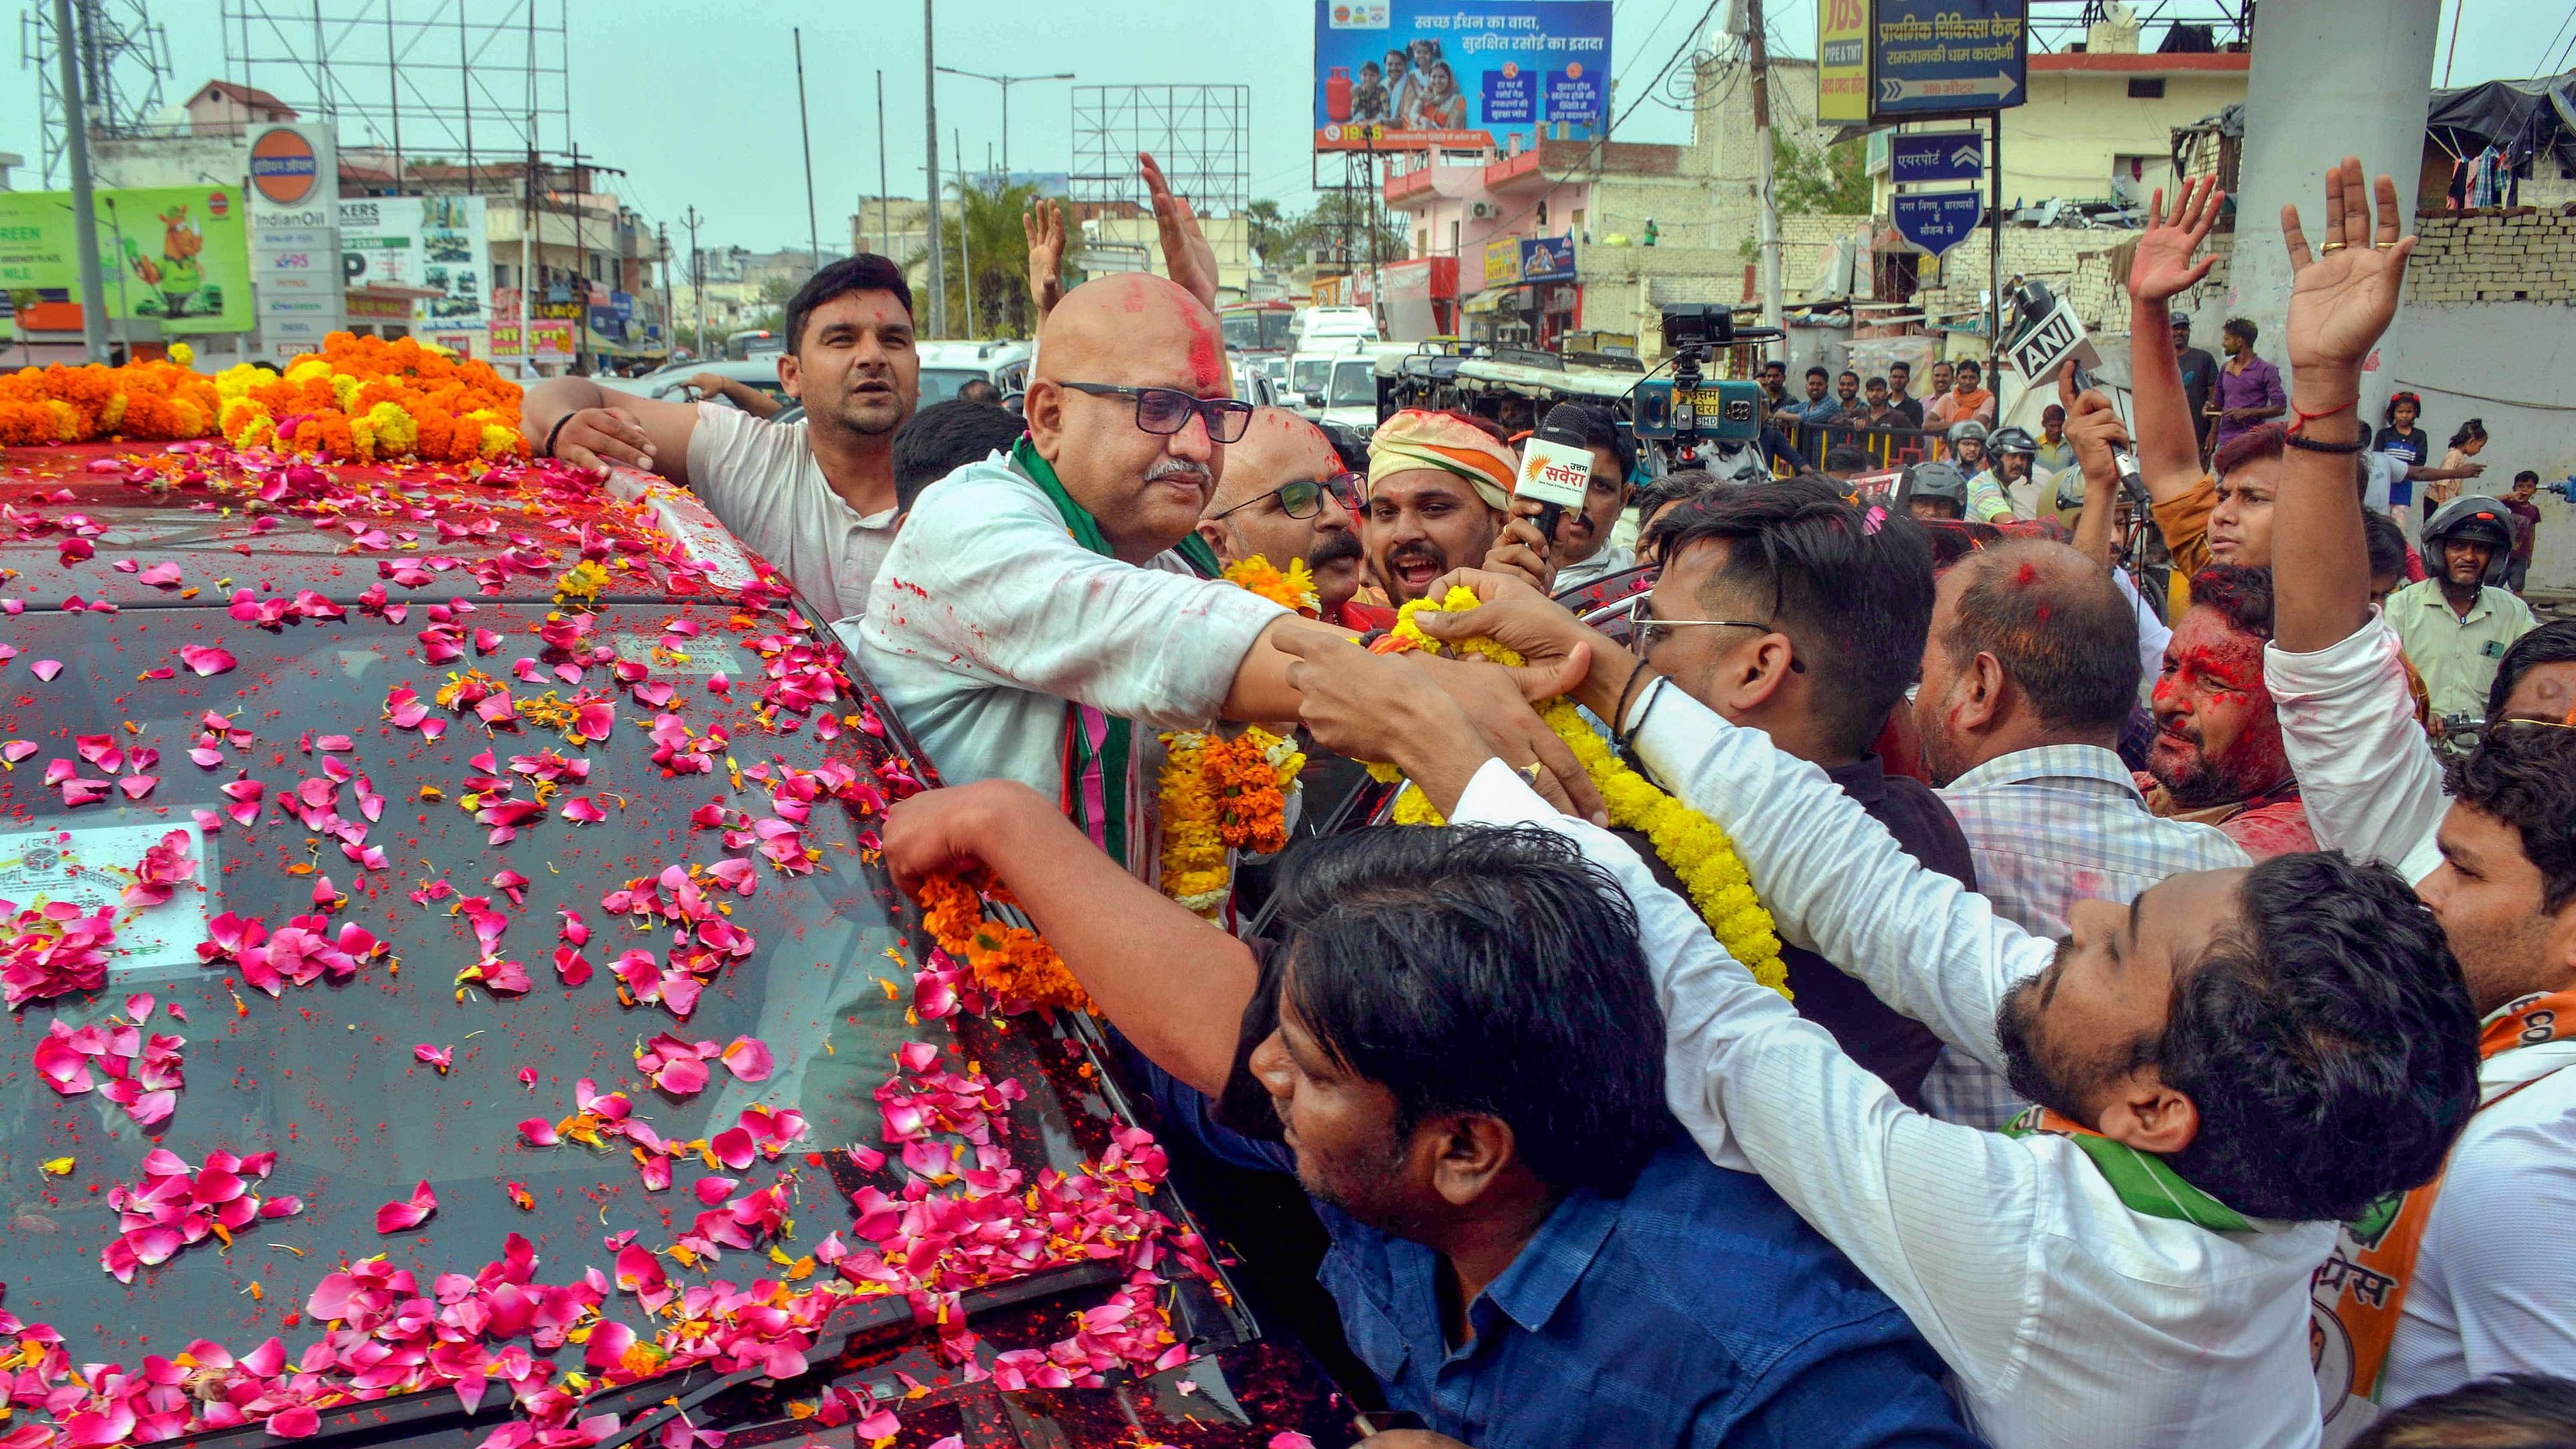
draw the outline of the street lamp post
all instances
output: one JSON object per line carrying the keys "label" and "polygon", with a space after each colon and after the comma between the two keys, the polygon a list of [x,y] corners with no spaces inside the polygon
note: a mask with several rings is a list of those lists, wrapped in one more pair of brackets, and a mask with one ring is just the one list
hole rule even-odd
{"label": "street lamp post", "polygon": [[1042,75],[992,75],[940,65],[940,72],[984,80],[998,85],[1001,90],[1001,167],[1005,183],[1010,174],[1009,157],[1009,90],[1015,84],[1036,81],[1074,80],[1074,73],[1058,73]]}

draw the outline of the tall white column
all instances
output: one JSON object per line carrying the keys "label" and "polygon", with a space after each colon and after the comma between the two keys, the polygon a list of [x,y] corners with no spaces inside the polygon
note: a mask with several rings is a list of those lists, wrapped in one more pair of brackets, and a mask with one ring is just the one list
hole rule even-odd
{"label": "tall white column", "polygon": [[[2287,364],[2281,345],[2291,281],[2277,218],[2283,204],[2297,204],[2312,244],[2324,222],[2321,177],[2328,163],[2356,154],[2370,175],[2385,171],[2395,180],[2402,214],[2412,230],[2441,0],[2263,0],[2257,14],[2238,189],[2235,243],[2225,297],[2205,297],[2195,314],[2194,343],[2216,353],[2223,320],[2242,315],[2259,326],[2258,353],[2278,364]],[[2366,386],[2365,406],[2374,409],[2390,375],[2385,364]],[[2385,345],[2401,343],[2402,322]]]}

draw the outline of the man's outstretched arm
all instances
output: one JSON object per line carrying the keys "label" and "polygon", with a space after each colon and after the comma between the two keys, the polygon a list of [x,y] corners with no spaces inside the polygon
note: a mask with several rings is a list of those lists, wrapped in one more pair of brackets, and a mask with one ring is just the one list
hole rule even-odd
{"label": "man's outstretched arm", "polygon": [[2191,260],[2219,218],[2225,197],[2212,178],[2187,182],[2170,213],[2165,212],[2163,191],[2155,192],[2146,229],[2137,242],[2128,286],[2132,297],[2132,356],[2132,401],[2142,482],[2159,504],[2190,494],[2202,477],[2196,428],[2171,342],[2170,298],[2201,282],[2214,264],[2215,256]]}
{"label": "man's outstretched arm", "polygon": [[[2286,754],[2303,787],[2306,810],[2320,845],[2388,864],[2418,881],[2439,865],[2432,838],[2447,808],[2440,769],[2416,722],[2396,636],[2370,611],[2366,538],[2348,453],[2287,448],[2274,521],[2275,637],[2265,655],[2265,678],[2278,710]],[[2295,207],[2284,207],[2281,219],[2294,277],[2286,331],[2294,397],[2306,421],[2298,437],[2339,448],[2364,441],[2356,410],[2364,360],[2392,320],[2414,238],[2401,236],[2394,183],[2380,176],[2376,225],[2359,162],[2349,157],[2326,176],[2325,238],[2336,246],[2328,255],[2312,256]]]}
{"label": "man's outstretched arm", "polygon": [[1213,1099],[1221,1093],[1232,1069],[1240,1026],[1257,984],[1258,967],[1246,946],[1132,876],[1099,850],[1048,801],[1017,781],[991,780],[917,794],[891,807],[882,831],[887,867],[907,891],[927,875],[982,867],[1012,894],[1107,1019],[1146,1057],[1182,1083]]}
{"label": "man's outstretched arm", "polygon": [[522,430],[532,449],[542,454],[552,438],[553,455],[580,468],[598,470],[620,465],[654,473],[682,486],[688,485],[688,450],[698,419],[697,405],[650,399],[604,389],[589,378],[571,376],[541,380],[525,389],[522,406]]}

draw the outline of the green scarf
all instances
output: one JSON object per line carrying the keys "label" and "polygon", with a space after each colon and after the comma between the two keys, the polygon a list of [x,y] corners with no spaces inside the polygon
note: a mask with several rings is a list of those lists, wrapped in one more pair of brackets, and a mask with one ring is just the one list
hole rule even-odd
{"label": "green scarf", "polygon": [[[1064,731],[1062,808],[1076,824],[1122,866],[1127,865],[1126,795],[1132,753],[1133,723],[1069,700]],[[1066,492],[1054,470],[1024,435],[1013,448],[1012,465],[1041,489],[1055,505],[1073,540],[1095,556],[1115,556],[1096,519]],[[1174,549],[1201,578],[1216,579],[1222,568],[1209,545],[1193,530]]]}
{"label": "green scarf", "polygon": [[2211,1231],[2234,1233],[2254,1230],[2248,1219],[2182,1178],[2163,1158],[2105,1136],[2040,1107],[2032,1107],[2002,1129],[2007,1137],[2020,1138],[2042,1133],[2067,1137],[2089,1157],[2125,1206],[2133,1212],[2187,1222]]}

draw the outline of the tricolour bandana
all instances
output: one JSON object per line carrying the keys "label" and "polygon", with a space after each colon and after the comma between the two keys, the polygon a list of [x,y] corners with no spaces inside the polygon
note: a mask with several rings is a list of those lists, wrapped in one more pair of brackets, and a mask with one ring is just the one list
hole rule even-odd
{"label": "tricolour bandana", "polygon": [[1368,482],[1372,495],[1381,481],[1393,473],[1425,468],[1437,469],[1466,479],[1488,506],[1498,511],[1508,510],[1520,463],[1511,450],[1480,429],[1446,414],[1422,410],[1403,410],[1389,417],[1371,436]]}

